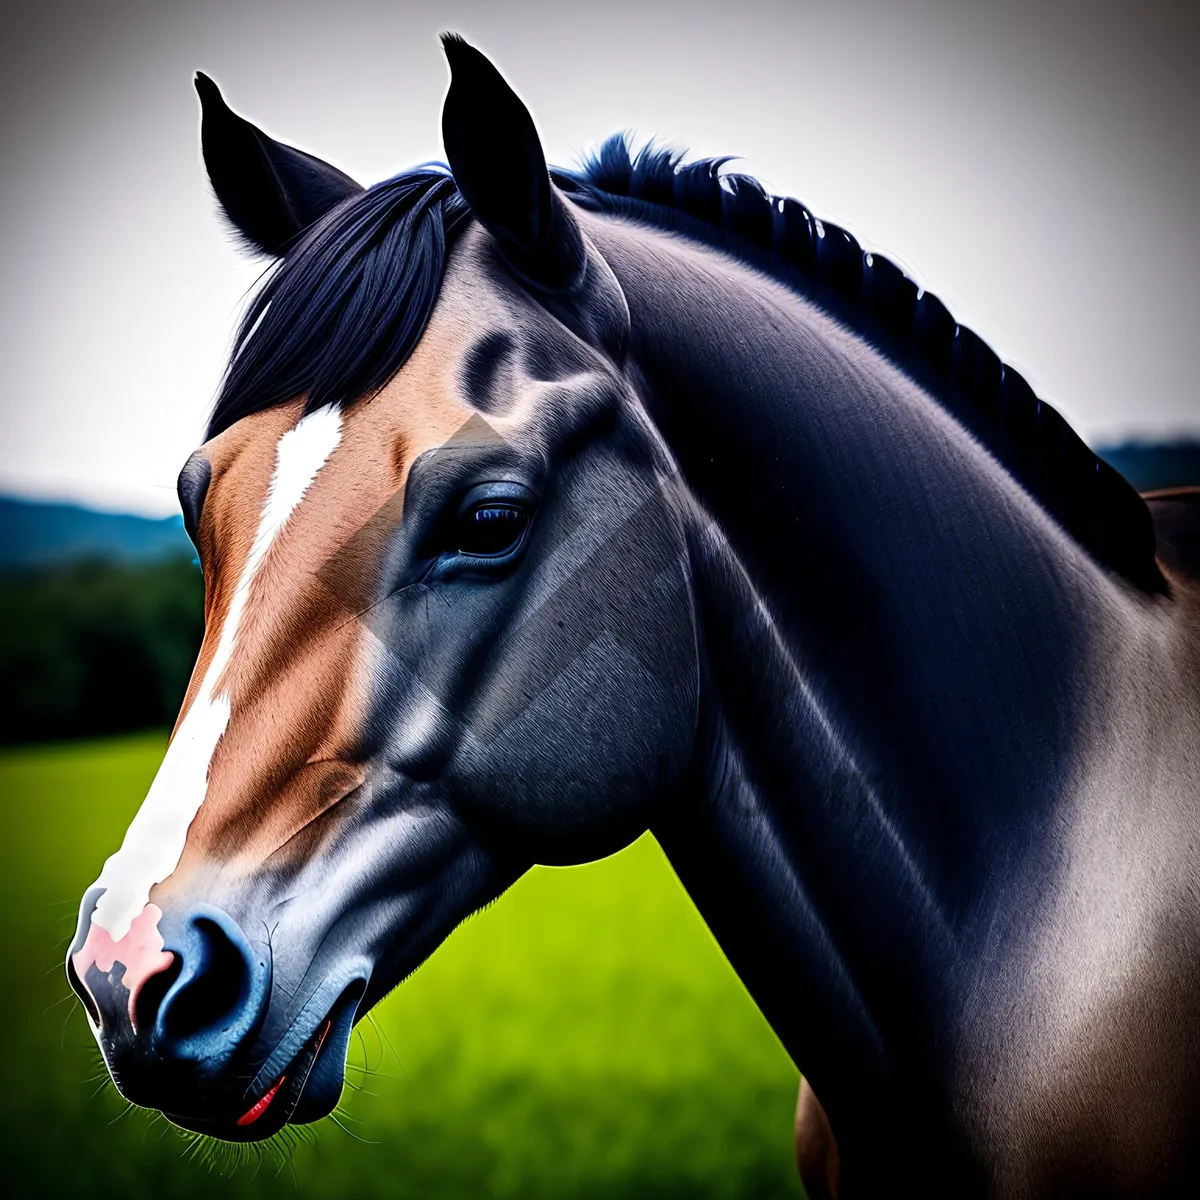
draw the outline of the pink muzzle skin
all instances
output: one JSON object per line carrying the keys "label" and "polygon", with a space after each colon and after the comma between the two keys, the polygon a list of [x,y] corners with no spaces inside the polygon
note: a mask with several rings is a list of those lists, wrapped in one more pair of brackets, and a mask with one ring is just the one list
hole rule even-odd
{"label": "pink muzzle skin", "polygon": [[93,964],[106,974],[112,970],[115,963],[120,962],[125,968],[123,982],[129,993],[128,1008],[131,1025],[136,1034],[135,1003],[142,987],[148,979],[171,966],[175,955],[163,949],[164,941],[157,927],[163,913],[154,903],[147,903],[121,940],[114,941],[108,931],[92,921],[84,945],[71,959],[80,982],[86,986],[86,972]]}

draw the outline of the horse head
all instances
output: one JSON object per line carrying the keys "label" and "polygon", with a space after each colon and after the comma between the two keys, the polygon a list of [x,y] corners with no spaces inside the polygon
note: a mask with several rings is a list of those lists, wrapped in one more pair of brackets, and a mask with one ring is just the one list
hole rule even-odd
{"label": "horse head", "polygon": [[165,759],[121,846],[85,894],[66,969],[120,1093],[194,1131],[247,1142],[328,1114],[339,1100],[351,1027],[460,923],[535,863],[574,863],[617,850],[643,831],[689,770],[699,689],[684,526],[668,456],[640,405],[625,362],[629,317],[620,287],[550,176],[530,114],[488,61],[465,42],[445,40],[453,76],[442,119],[449,170],[425,168],[365,190],[340,171],[267,135],[228,109],[212,81],[199,76],[204,158],[220,205],[243,242],[276,262],[240,333],[207,439],[181,471],[178,496],[204,572],[207,632]]}

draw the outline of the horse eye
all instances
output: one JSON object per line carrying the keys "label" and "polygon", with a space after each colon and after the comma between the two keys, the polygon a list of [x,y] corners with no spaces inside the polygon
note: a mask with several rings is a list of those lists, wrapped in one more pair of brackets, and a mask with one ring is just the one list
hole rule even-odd
{"label": "horse eye", "polygon": [[510,504],[491,502],[474,507],[460,518],[455,533],[455,545],[459,553],[476,557],[502,557],[517,547],[529,523],[529,513],[524,508]]}

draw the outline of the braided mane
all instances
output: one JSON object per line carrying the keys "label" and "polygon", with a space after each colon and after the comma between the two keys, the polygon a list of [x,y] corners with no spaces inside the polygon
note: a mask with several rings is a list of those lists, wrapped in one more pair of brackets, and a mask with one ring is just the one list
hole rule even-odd
{"label": "braided mane", "polygon": [[1027,382],[970,329],[957,323],[939,298],[922,290],[885,256],[864,252],[850,232],[816,217],[797,200],[772,196],[751,176],[720,171],[729,159],[715,157],[682,164],[682,153],[648,144],[632,154],[626,136],[617,133],[575,172],[553,171],[554,182],[586,208],[635,218],[655,227],[688,235],[758,268],[806,296],[870,342],[934,396],[982,442],[1067,532],[1100,562],[1148,593],[1167,589],[1155,559],[1155,536],[1151,515],[1144,501],[1121,475],[1093,453],[1052,406],[1036,396]]}

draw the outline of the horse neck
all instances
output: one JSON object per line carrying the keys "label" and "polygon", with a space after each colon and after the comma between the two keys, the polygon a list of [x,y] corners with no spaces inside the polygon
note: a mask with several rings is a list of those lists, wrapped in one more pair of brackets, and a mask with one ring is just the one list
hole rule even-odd
{"label": "horse neck", "polygon": [[593,219],[587,227],[625,289],[632,320],[631,347],[646,405],[698,507],[692,554],[705,693],[694,790],[655,831],[732,962],[831,1111],[848,1088],[867,1080],[882,1102],[903,1069],[911,1092],[913,1061],[938,1062],[932,1047],[952,1044],[982,959],[1010,943],[1044,886],[1055,850],[1045,833],[1070,782],[1105,645],[1128,634],[1137,599],[1097,568],[975,441],[914,383],[804,300],[713,252],[660,234]]}

